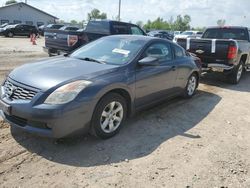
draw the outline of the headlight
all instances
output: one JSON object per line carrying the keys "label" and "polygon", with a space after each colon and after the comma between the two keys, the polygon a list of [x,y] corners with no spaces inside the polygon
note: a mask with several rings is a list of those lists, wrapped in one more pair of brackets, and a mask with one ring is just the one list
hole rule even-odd
{"label": "headlight", "polygon": [[51,93],[45,101],[44,103],[49,104],[64,104],[69,102],[75,99],[77,95],[91,83],[90,81],[80,80],[81,81],[76,81],[65,85],[60,87],[57,89],[52,93]]}

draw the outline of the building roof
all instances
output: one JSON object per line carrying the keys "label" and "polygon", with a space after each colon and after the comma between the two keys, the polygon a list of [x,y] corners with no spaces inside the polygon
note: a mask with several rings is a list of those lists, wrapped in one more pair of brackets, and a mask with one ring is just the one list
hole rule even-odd
{"label": "building roof", "polygon": [[4,8],[6,8],[17,5],[22,5],[27,6],[33,9],[35,9],[35,10],[47,15],[54,18],[55,19],[59,19],[57,17],[43,11],[37,8],[23,2],[17,2],[19,3],[15,3],[7,5],[0,7],[0,10]]}

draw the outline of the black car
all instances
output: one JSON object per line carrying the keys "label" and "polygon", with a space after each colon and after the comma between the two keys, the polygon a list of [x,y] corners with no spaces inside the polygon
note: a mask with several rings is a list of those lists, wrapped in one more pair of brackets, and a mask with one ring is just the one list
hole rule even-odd
{"label": "black car", "polygon": [[156,103],[179,95],[189,98],[193,96],[199,83],[200,69],[193,57],[178,45],[168,40],[143,36],[121,35],[115,35],[104,37],[85,45],[71,54],[64,56],[59,56],[38,62],[24,65],[12,71],[8,76],[2,86],[0,86],[0,115],[14,127],[39,135],[57,138],[65,137],[74,133],[83,133],[89,132],[101,138],[108,138],[114,136],[120,130],[125,119],[133,114],[137,111]]}
{"label": "black car", "polygon": [[17,25],[12,25],[6,26],[2,32],[2,36],[3,35],[6,37],[23,36],[25,36],[29,37],[31,33],[37,34],[38,32],[37,28],[34,26],[22,24],[15,24]]}
{"label": "black car", "polygon": [[155,30],[148,33],[149,36],[161,38],[171,40],[172,41],[174,37],[175,36],[168,31],[160,30]]}

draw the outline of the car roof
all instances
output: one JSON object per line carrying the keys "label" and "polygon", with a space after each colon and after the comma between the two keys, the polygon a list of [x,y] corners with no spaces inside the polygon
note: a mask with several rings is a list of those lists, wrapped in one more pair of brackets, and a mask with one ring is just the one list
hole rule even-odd
{"label": "car roof", "polygon": [[218,28],[222,29],[226,28],[224,29],[231,29],[229,28],[236,29],[248,29],[249,31],[250,28],[245,27],[241,26],[214,26],[206,28],[209,29],[220,29]]}

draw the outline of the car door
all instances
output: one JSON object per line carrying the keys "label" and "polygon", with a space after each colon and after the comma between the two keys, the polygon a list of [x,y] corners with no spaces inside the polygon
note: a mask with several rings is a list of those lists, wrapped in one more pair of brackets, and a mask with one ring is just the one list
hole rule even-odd
{"label": "car door", "polygon": [[191,57],[187,56],[187,55],[184,49],[181,47],[177,45],[173,44],[174,59],[174,63],[178,74],[177,75],[175,85],[176,90],[181,90],[185,88],[187,83],[187,81],[191,73],[193,68],[189,62],[190,60],[191,62]]}
{"label": "car door", "polygon": [[21,35],[21,34],[23,31],[24,30],[23,25],[17,25],[14,30],[15,35]]}
{"label": "car door", "polygon": [[174,88],[175,82],[177,75],[176,67],[173,61],[173,55],[172,51],[171,44],[167,42],[154,42],[147,48],[140,59],[147,57],[154,57],[158,59],[158,63],[153,66],[143,66],[137,65],[136,72],[136,87],[135,85],[136,93],[136,99],[135,104],[137,108],[141,107],[155,101],[157,101],[172,95],[174,94]]}
{"label": "car door", "polygon": [[26,25],[25,24],[24,29],[22,33],[23,36],[29,36],[29,35],[31,32],[33,27],[28,25]]}

